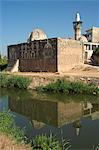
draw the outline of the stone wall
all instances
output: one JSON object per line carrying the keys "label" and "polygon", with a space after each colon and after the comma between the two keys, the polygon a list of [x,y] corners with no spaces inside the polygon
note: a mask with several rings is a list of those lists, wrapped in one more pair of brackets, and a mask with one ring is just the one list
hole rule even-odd
{"label": "stone wall", "polygon": [[8,51],[7,49],[8,57],[8,67],[13,67],[15,63],[17,60],[18,58],[19,60],[20,54],[20,44],[16,45],[12,45],[8,46]]}
{"label": "stone wall", "polygon": [[57,70],[57,62],[56,57],[57,59],[56,55],[57,49],[57,40],[55,39],[49,39],[48,41],[46,40],[33,41],[29,43],[23,44],[21,46],[20,55],[19,70],[23,72],[26,71],[24,72],[34,71],[32,72],[39,71],[52,72],[56,72]]}
{"label": "stone wall", "polygon": [[58,47],[57,54],[58,72],[65,72],[69,70],[75,66],[75,65],[79,65],[83,63],[84,57],[83,59],[84,54],[83,49],[83,45],[78,41],[71,39],[64,39],[58,38]]}
{"label": "stone wall", "polygon": [[24,72],[38,72],[36,71],[43,72],[56,72],[57,70],[57,39],[55,38],[51,39],[45,40],[36,40],[31,42],[8,46],[8,61],[9,67],[13,67],[16,62],[17,59],[19,59],[19,71]]}

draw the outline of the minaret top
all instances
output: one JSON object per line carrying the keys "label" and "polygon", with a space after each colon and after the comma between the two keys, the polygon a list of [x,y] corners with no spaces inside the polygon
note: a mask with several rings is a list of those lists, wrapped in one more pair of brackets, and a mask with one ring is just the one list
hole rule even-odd
{"label": "minaret top", "polygon": [[75,21],[77,22],[82,21],[80,19],[80,15],[77,11]]}

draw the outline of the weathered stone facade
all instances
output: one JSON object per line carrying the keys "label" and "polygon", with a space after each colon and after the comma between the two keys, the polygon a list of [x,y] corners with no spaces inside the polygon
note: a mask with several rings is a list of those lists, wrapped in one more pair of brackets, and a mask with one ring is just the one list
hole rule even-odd
{"label": "weathered stone facade", "polygon": [[58,68],[58,72],[63,72],[67,71],[72,68],[76,65],[78,65],[82,64],[84,60],[83,56],[84,54],[83,49],[83,45],[78,41],[71,39],[64,39],[58,38],[58,45],[57,50],[58,48],[57,54],[58,60],[57,58]]}
{"label": "weathered stone facade", "polygon": [[22,71],[46,71],[51,72],[49,71],[56,72],[57,70],[56,62],[56,58],[57,42],[56,44],[57,40],[55,39],[49,39],[48,43],[47,44],[47,40],[42,40],[34,41],[29,43],[23,44],[21,46],[20,55],[19,70]]}
{"label": "weathered stone facade", "polygon": [[13,45],[8,47],[8,53],[9,67],[12,67],[15,63],[18,58],[19,60],[19,71],[24,72],[38,72],[36,71],[43,72],[65,72],[70,69],[76,65],[83,63],[83,50],[82,45],[79,41],[68,39],[52,38],[53,39],[41,40],[35,40],[28,43],[22,43],[17,45]]}
{"label": "weathered stone facade", "polygon": [[15,63],[18,58],[19,60],[19,71],[29,72],[30,71],[39,71],[56,72],[57,70],[57,39],[53,38],[54,39],[44,40],[40,40],[34,41],[27,43],[22,43],[17,45],[9,46],[8,47],[8,55],[9,67],[12,67]]}

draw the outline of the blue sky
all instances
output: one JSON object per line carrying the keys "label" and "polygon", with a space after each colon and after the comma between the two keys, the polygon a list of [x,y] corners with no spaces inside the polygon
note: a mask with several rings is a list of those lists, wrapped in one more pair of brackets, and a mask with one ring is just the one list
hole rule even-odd
{"label": "blue sky", "polygon": [[40,28],[45,31],[45,32],[49,38],[54,37],[72,37],[74,32],[73,33],[73,29],[72,22],[74,21],[76,12],[79,12],[81,15],[81,19],[83,22],[82,32],[84,33],[84,31],[93,26],[98,26],[99,28],[99,4],[98,0],[48,0],[0,0],[0,46],[0,50],[3,55],[6,54],[7,49],[7,45],[14,44],[21,42],[25,42],[26,41],[29,34],[32,30],[36,28]]}

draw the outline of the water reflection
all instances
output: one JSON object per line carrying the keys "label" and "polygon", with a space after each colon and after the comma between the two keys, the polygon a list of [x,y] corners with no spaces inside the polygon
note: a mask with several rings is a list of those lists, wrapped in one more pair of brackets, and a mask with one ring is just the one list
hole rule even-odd
{"label": "water reflection", "polygon": [[[45,94],[29,91],[31,92],[28,92],[20,90],[12,90],[0,89],[0,111],[11,110],[15,117],[16,126],[17,125],[21,127],[25,127],[25,131],[27,136],[31,138],[32,137],[36,136],[38,134],[45,134],[49,135],[50,131],[59,138],[63,137],[66,139],[70,139],[71,141],[72,149],[78,149],[76,150],[87,149],[92,149],[92,145],[97,145],[99,142],[99,97],[95,96],[78,95],[74,96],[67,95],[63,94]],[[61,134],[61,130],[63,134],[62,136]]]}
{"label": "water reflection", "polygon": [[[99,118],[99,103],[98,99],[99,97],[95,97],[96,101],[86,101],[87,97],[83,98],[83,101],[78,100],[74,101],[73,98],[75,98],[73,95],[72,100],[67,100],[71,98],[72,97],[65,97],[63,101],[60,101],[57,97],[53,99],[51,98],[52,97],[48,98],[48,95],[45,94],[41,95],[36,92],[31,92],[31,93],[24,91],[23,92],[19,90],[20,91],[12,91],[10,92],[5,90],[1,90],[0,94],[0,98],[1,96],[2,100],[0,100],[0,112],[2,109],[2,111],[9,108],[12,112],[15,112],[25,116],[29,118],[34,128],[41,128],[45,125],[44,124],[52,125],[52,126],[60,128],[61,127],[64,125],[72,123],[74,128],[76,129],[76,134],[79,135],[81,126],[81,124],[80,120],[84,117],[91,117],[92,120],[97,119]],[[6,101],[3,100],[5,94],[6,96]]]}

